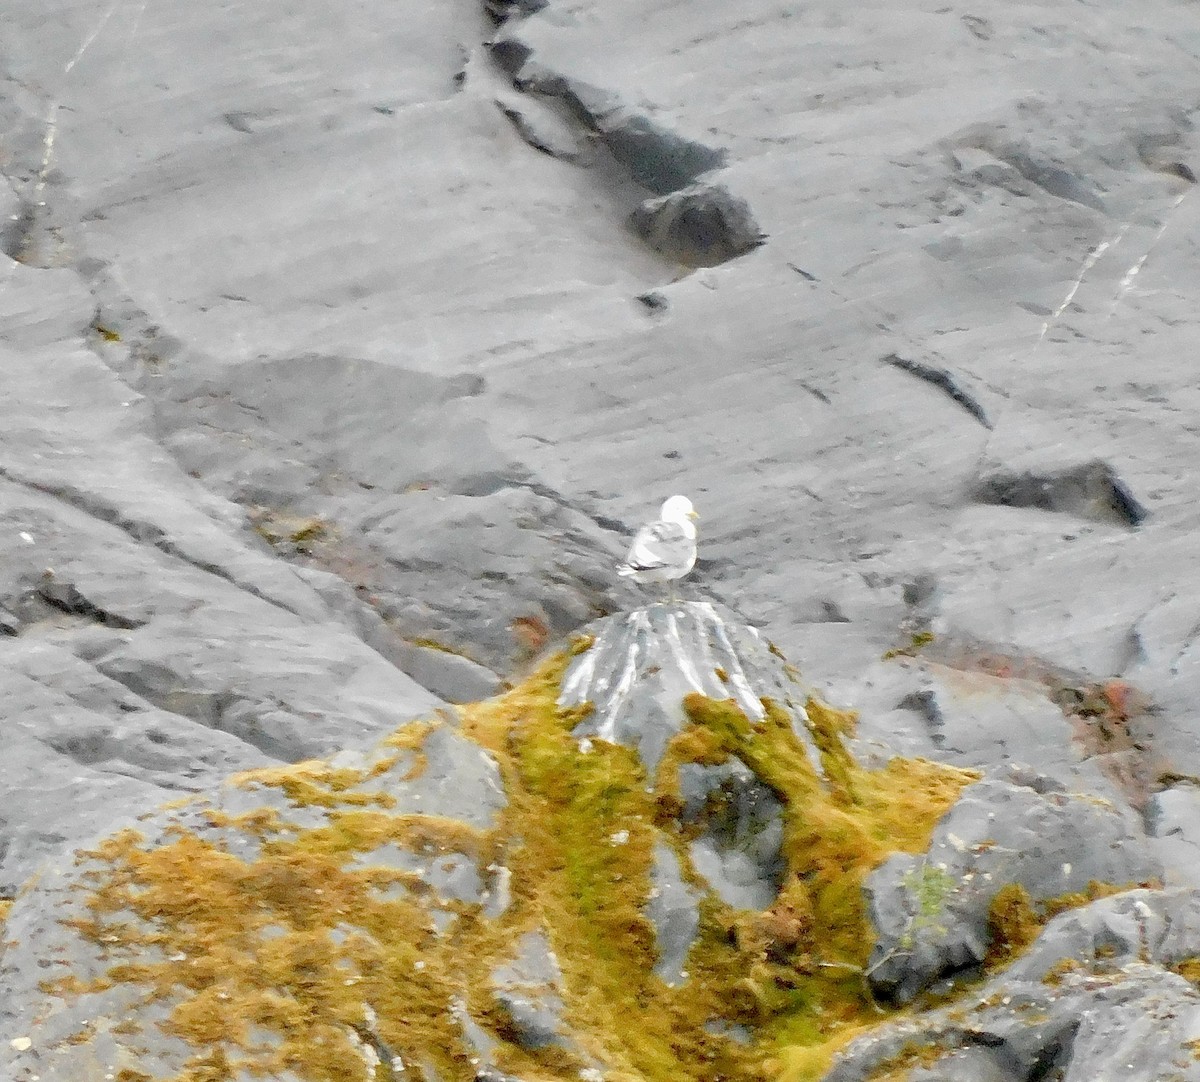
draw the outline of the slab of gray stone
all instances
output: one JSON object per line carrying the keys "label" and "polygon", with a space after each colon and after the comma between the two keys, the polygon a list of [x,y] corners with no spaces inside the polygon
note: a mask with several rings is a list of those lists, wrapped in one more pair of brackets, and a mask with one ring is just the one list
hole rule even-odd
{"label": "slab of gray stone", "polygon": [[1160,864],[1144,842],[1132,817],[1093,797],[1069,793],[1058,782],[1030,771],[1023,775],[1013,772],[1006,778],[989,778],[970,786],[937,825],[929,849],[923,855],[896,854],[869,875],[864,888],[872,924],[878,932],[867,970],[872,985],[882,996],[905,1003],[943,977],[972,972],[984,960],[989,944],[988,909],[997,892],[1007,884],[1021,884],[1035,901],[1086,890],[1090,881],[1121,886],[1143,883],[1160,875]]}
{"label": "slab of gray stone", "polygon": [[699,901],[702,894],[684,879],[679,860],[671,846],[661,839],[656,839],[653,850],[653,862],[650,875],[651,888],[644,912],[654,928],[658,956],[654,971],[668,985],[677,986],[687,980],[686,958],[699,930]]}
{"label": "slab of gray stone", "polygon": [[1129,962],[1143,961],[1170,967],[1195,958],[1200,941],[1200,893],[1191,888],[1179,888],[1167,891],[1135,889],[1102,899],[1062,914],[1048,924],[1031,949],[1006,970],[1013,980],[1041,981],[1064,959],[1074,960],[1084,966],[1116,971]]}
{"label": "slab of gray stone", "polygon": [[494,969],[491,976],[493,996],[511,1028],[516,1043],[527,1050],[565,1044],[562,991],[562,973],[545,931],[537,930],[524,934],[518,942],[512,960]]}
{"label": "slab of gray stone", "polygon": [[954,1005],[884,1026],[853,1043],[837,1057],[827,1082],[864,1082],[889,1062],[909,1060],[912,1078],[930,1082],[969,1077],[998,1082],[1021,1082],[1050,1077],[1076,1082],[1092,1079],[1187,1080],[1200,1078],[1200,1063],[1192,1053],[1195,1032],[1200,1023],[1200,992],[1170,967],[1194,956],[1200,945],[1196,891],[1135,890],[1099,900],[1057,917],[1046,926],[1028,954]]}
{"label": "slab of gray stone", "polygon": [[874,685],[863,690],[854,703],[862,712],[859,734],[863,744],[888,745],[909,755],[921,755],[975,769],[1036,764],[1039,772],[1054,778],[1073,791],[1086,792],[1123,805],[1131,798],[1119,783],[1121,775],[1114,762],[1080,739],[1081,718],[1068,718],[1053,697],[1055,689],[1028,671],[1005,676],[959,667],[938,660],[940,645],[937,641],[916,656],[872,661],[862,675]]}
{"label": "slab of gray stone", "polygon": [[1146,810],[1146,818],[1149,832],[1157,841],[1165,863],[1169,882],[1200,887],[1200,789],[1191,783],[1172,786],[1154,795],[1150,800]]}
{"label": "slab of gray stone", "polygon": [[0,433],[0,602],[9,616],[0,683],[11,709],[10,752],[23,767],[0,775],[5,815],[0,831],[0,893],[11,894],[57,846],[79,842],[112,821],[213,785],[233,771],[367,742],[441,703],[335,620],[319,595],[291,570],[249,540],[242,513],[198,484],[153,440],[148,402],[87,346],[95,301],[74,272],[13,265],[0,296],[8,330],[0,345],[6,377],[6,423]]}
{"label": "slab of gray stone", "polygon": [[783,806],[777,796],[738,758],[719,765],[681,764],[678,773],[683,808],[680,821],[699,833],[689,844],[689,854],[694,868],[726,904],[743,909],[765,909],[775,902],[786,866],[782,854],[783,828]]}
{"label": "slab of gray stone", "polygon": [[[421,744],[423,769],[392,794],[395,800],[392,811],[403,814],[422,814],[458,821],[480,829],[486,829],[493,825],[498,812],[506,806],[507,800],[496,760],[477,744],[457,734],[448,722],[434,727]],[[371,781],[370,786],[377,789],[377,782]]]}

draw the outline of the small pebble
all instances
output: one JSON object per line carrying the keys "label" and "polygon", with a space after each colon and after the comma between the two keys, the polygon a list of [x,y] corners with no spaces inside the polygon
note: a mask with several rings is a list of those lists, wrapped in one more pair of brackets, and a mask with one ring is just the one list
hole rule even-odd
{"label": "small pebble", "polygon": [[13,1049],[19,1052],[28,1051],[32,1046],[32,1040],[28,1037],[19,1037],[11,1040],[10,1044]]}

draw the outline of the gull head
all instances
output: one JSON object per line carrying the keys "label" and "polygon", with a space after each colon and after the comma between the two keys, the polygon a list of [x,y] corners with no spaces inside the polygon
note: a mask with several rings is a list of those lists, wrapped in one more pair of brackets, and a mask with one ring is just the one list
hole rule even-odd
{"label": "gull head", "polygon": [[691,502],[685,495],[674,495],[665,501],[660,512],[660,516],[663,521],[674,522],[683,522],[687,520],[695,520],[699,517]]}

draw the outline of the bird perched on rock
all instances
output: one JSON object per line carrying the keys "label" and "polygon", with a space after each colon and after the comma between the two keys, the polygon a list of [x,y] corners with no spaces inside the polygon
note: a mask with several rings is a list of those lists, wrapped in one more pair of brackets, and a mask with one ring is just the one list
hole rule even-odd
{"label": "bird perched on rock", "polygon": [[618,573],[641,583],[672,583],[669,596],[674,600],[674,582],[688,574],[695,564],[697,556],[697,533],[695,522],[698,516],[690,500],[683,495],[674,495],[663,503],[658,520],[646,524],[636,534],[623,564],[618,567]]}

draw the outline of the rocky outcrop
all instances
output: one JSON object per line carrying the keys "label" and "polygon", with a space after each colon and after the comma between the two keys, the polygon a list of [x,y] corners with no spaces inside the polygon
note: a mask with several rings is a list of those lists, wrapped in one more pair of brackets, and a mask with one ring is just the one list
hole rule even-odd
{"label": "rocky outcrop", "polygon": [[716,1062],[728,1077],[753,1079],[765,1054],[752,1029],[790,1010],[790,987],[864,1010],[862,987],[844,974],[865,967],[868,926],[861,891],[866,874],[894,850],[921,851],[938,817],[974,775],[916,760],[865,770],[845,748],[854,720],[804,695],[793,670],[760,634],[707,604],[682,602],[611,616],[504,696],[404,726],[373,748],[288,766],[253,770],[52,861],[11,910],[0,968],[3,1024],[21,1043],[0,1052],[13,1079],[72,1080],[94,1060],[137,1077],[226,1078],[251,1070],[319,1077],[322,1056],[341,1064],[342,1077],[370,1077],[388,1063],[451,1082],[483,1072],[514,1078],[648,1072],[667,1060],[698,1079]]}
{"label": "rocky outcrop", "polygon": [[[129,1078],[235,1079],[249,1072],[310,1078],[426,1077],[432,1080],[645,1077],[762,1079],[781,1056],[824,1066],[850,1035],[871,1030],[840,1059],[831,1077],[859,1078],[890,1056],[915,1056],[905,1041],[957,1056],[967,1046],[945,1010],[887,1027],[885,1002],[908,1001],[931,986],[980,1015],[991,1049],[1009,1041],[1032,1064],[1047,1062],[1083,1013],[1161,993],[1161,980],[1122,969],[1110,995],[1088,987],[1045,1003],[1054,1024],[1026,1033],[1024,1016],[979,1005],[978,976],[1023,987],[1100,956],[1173,966],[1167,991],[1188,1002],[1189,925],[1152,908],[1196,906],[1193,894],[1127,893],[1073,913],[1064,912],[1159,871],[1119,812],[1030,773],[986,780],[959,768],[902,757],[867,767],[851,753],[856,718],[813,699],[774,645],[711,604],[682,602],[609,616],[502,696],[404,725],[375,746],[287,766],[254,769],[51,861],[10,910],[0,962],[0,1026],[16,1035],[0,1060],[15,1082],[68,1082],[98,1063]],[[1105,911],[1147,919],[1113,926],[1154,940],[1103,951]],[[1121,1031],[1135,1045],[1149,1033]]]}
{"label": "rocky outcrop", "polygon": [[731,698],[752,721],[761,721],[766,715],[762,699],[769,698],[788,711],[799,739],[804,740],[814,767],[821,770],[819,751],[810,734],[795,671],[755,628],[745,627],[710,603],[689,603],[681,605],[657,604],[600,622],[590,645],[566,671],[561,699],[565,707],[589,705],[588,715],[575,730],[576,737],[594,736],[634,748],[649,772],[657,768],[669,743],[688,722],[683,699],[690,693],[716,699]]}
{"label": "rocky outcrop", "polygon": [[[526,935],[543,929],[562,968],[563,1044],[521,1052],[492,992],[459,998],[467,979],[405,983],[405,950],[390,953],[425,1046],[457,1050],[454,1071],[508,1079],[561,1069],[646,1077],[744,1075],[778,1012],[799,1000],[835,1006],[788,1029],[822,1041],[767,1056],[766,1072],[814,1079],[829,1063],[831,1018],[876,1021],[868,999],[966,979],[986,938],[983,980],[997,977],[996,928],[1030,926],[1160,864],[1164,883],[1200,887],[1196,762],[1200,755],[1194,409],[1196,68],[1176,0],[1146,0],[1111,20],[1065,19],[1061,4],[951,6],[527,0],[372,6],[352,18],[331,4],[0,3],[0,735],[0,914],[24,891],[0,940],[49,942],[70,854],[146,816],[144,845],[113,851],[163,881],[163,803],[202,799],[294,817],[298,834],[266,822],[260,887],[283,916],[274,883],[327,858],[414,902],[402,919],[468,939],[480,988]],[[689,493],[701,515],[700,559],[684,594],[723,603],[803,667],[802,684],[758,666],[770,711],[706,670],[649,726],[645,749],[588,735],[584,706],[555,707],[524,680],[541,651],[644,600],[611,572],[632,527],[672,492]],[[517,829],[534,840],[521,868],[461,846],[421,853],[405,825],[373,848],[337,833],[361,807],[291,807],[278,783],[247,794],[230,776],[340,757],[317,795],[368,772],[387,733],[441,716],[393,798],[481,812],[473,831]],[[902,796],[941,775],[922,758],[985,775],[974,792],[1013,812],[1024,872],[986,904],[935,874],[1006,874],[998,854],[961,856]],[[276,1078],[371,1063],[378,1079],[400,1071],[388,997],[337,1021],[336,1064],[306,1048]],[[870,970],[877,933],[843,906],[875,872],[891,943],[914,939],[911,968]],[[552,858],[579,881],[632,886],[573,910]],[[975,1045],[935,1069],[987,1077],[1007,1067]],[[1104,1015],[1159,1069],[1135,1005]],[[127,1013],[115,986],[54,1007],[94,1022],[93,1002]],[[138,1071],[73,1044],[76,1077]],[[293,977],[262,1017],[298,1033]],[[42,1055],[24,1023],[0,1035],[3,1055]],[[1033,1075],[1064,1069],[1058,1037],[1035,1046]],[[801,846],[790,792],[799,784],[818,831]],[[509,745],[480,733],[515,730],[522,708],[546,724]],[[220,1000],[192,1010],[181,1034],[227,1019]],[[614,1041],[597,1004],[638,1023]],[[432,1078],[448,1061],[415,1055],[405,1072]],[[1067,853],[1092,831],[1116,849]],[[607,808],[603,830],[580,826],[591,802]],[[586,860],[570,862],[558,839],[575,832]],[[586,802],[553,780],[569,764]],[[814,888],[836,866],[845,892]],[[601,991],[581,1000],[587,963]],[[510,688],[494,715],[476,704]],[[215,846],[212,822],[186,827]]]}
{"label": "rocky outcrop", "polygon": [[1134,890],[1094,902],[1053,919],[1024,958],[953,1006],[887,1027],[849,1046],[826,1077],[828,1082],[865,1082],[891,1070],[907,1070],[909,1078],[926,1082],[965,1078],[1017,1082],[1049,1077],[1075,1082],[1108,1077],[1149,1081],[1200,1078],[1194,1035],[1200,1016],[1196,963],[1199,947],[1196,893]]}
{"label": "rocky outcrop", "polygon": [[992,910],[1000,891],[1019,885],[1035,903],[1070,895],[1085,896],[1090,883],[1133,885],[1159,879],[1162,866],[1147,849],[1137,821],[1091,796],[1068,792],[1049,778],[1013,772],[1006,777],[988,778],[971,787],[937,825],[929,850],[918,856],[896,855],[872,874],[867,883],[872,923],[878,932],[869,967],[871,982],[881,996],[907,1002],[942,978],[976,976],[993,946]]}

